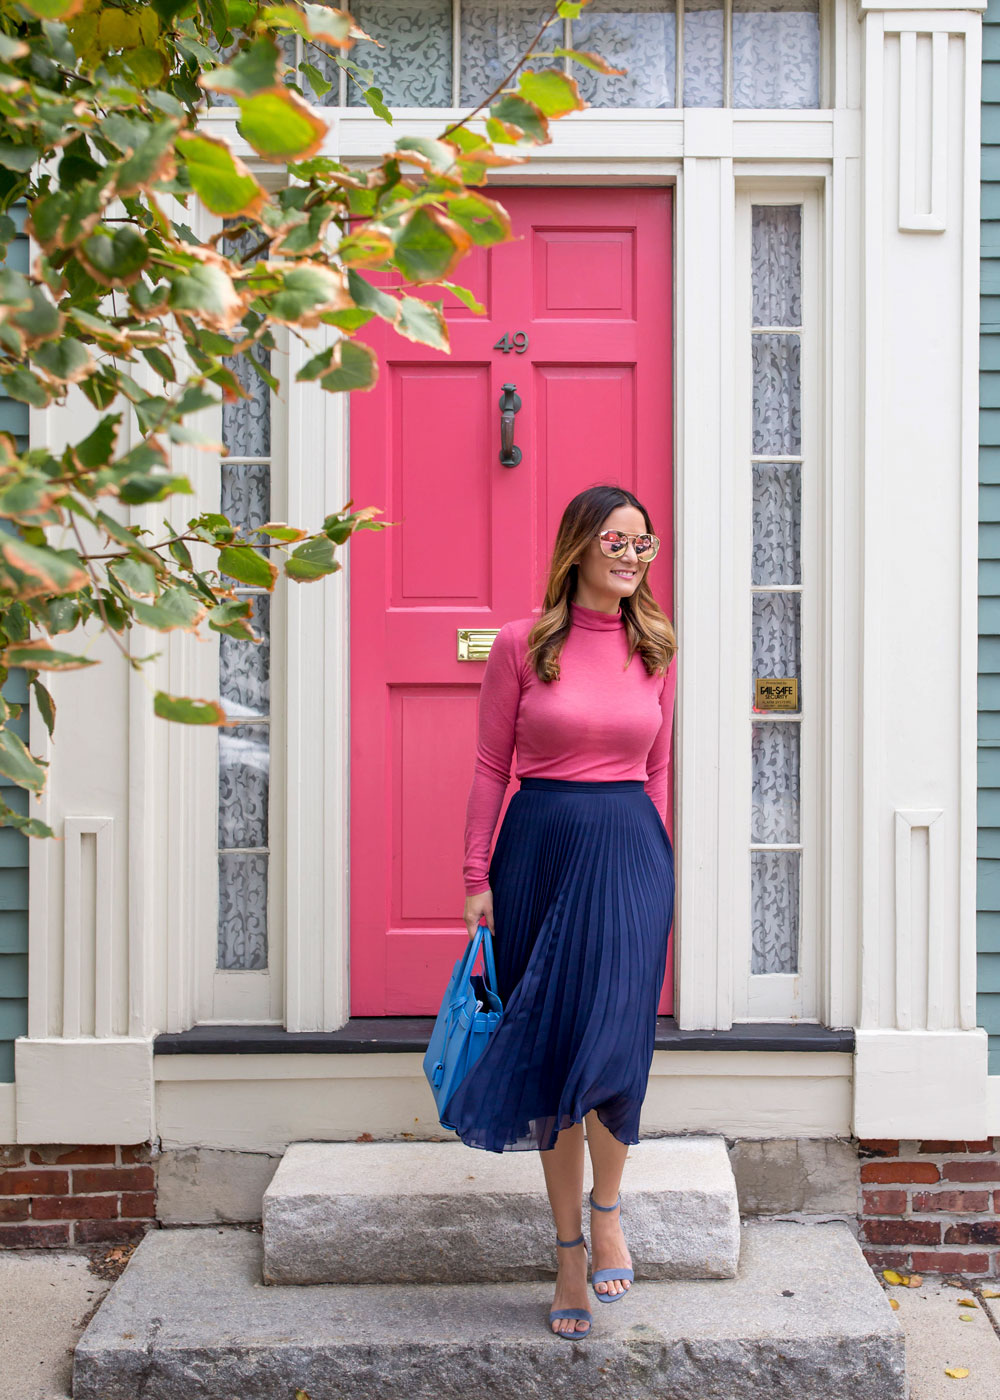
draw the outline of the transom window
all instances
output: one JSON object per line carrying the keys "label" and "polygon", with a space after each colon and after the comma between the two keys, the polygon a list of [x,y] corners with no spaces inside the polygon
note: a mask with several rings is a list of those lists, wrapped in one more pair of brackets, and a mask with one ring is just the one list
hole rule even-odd
{"label": "transom window", "polygon": [[[567,59],[542,60],[565,65],[577,80],[583,99],[596,108],[730,107],[764,109],[817,108],[820,104],[820,0],[592,0],[576,19],[554,22],[542,42],[546,48],[565,47],[594,51],[626,73],[621,76],[599,74]],[[534,0],[354,0],[349,9],[362,29],[385,47],[358,41],[349,53],[351,62],[370,70],[389,107],[475,107],[501,83],[538,31],[551,6]],[[366,106],[362,87],[327,54],[303,40],[288,36],[288,62],[305,59],[322,77],[311,97],[319,105]],[[232,102],[222,95],[212,95],[213,105]]]}

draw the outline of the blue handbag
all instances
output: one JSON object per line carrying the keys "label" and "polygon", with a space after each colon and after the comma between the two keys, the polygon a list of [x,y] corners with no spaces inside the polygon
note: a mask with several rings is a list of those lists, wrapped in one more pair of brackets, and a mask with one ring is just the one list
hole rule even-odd
{"label": "blue handbag", "polygon": [[[452,1093],[481,1055],[501,1018],[503,1006],[495,990],[497,984],[491,933],[483,915],[464,953],[456,962],[441,1004],[423,1061],[423,1068],[433,1093],[442,1127],[454,1130],[454,1126],[440,1116]],[[483,951],[485,975],[472,975],[480,946]]]}

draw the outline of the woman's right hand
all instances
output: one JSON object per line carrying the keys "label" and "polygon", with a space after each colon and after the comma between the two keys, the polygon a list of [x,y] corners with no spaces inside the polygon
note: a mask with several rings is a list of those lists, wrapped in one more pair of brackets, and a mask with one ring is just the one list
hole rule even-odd
{"label": "woman's right hand", "polygon": [[495,934],[493,910],[493,897],[491,888],[481,892],[466,896],[465,901],[464,917],[467,927],[469,938],[473,937],[482,915],[486,915],[486,920],[491,934]]}

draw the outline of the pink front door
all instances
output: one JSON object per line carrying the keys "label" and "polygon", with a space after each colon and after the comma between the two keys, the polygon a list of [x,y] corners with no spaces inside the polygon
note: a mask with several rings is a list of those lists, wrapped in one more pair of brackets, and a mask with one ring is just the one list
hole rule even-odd
{"label": "pink front door", "polygon": [[[351,493],[356,507],[379,505],[391,529],[354,535],[350,545],[351,704],[350,712],[351,1015],[434,1015],[453,964],[466,942],[462,875],[464,811],[473,770],[478,690],[485,662],[457,660],[457,632],[465,628],[492,629],[540,608],[548,562],[561,512],[570,498],[587,485],[619,481],[645,503],[663,544],[650,576],[658,600],[672,618],[672,201],[669,189],[503,188],[493,191],[511,214],[516,241],[473,252],[459,267],[455,279],[472,288],[488,314],[477,316],[450,295],[445,302],[451,340],[451,355],[406,342],[379,320],[364,329],[381,365],[377,389],[351,397]],[[515,467],[499,462],[502,385],[513,383],[521,402],[513,439],[524,455]],[[660,1013],[672,1012],[672,965],[668,964]],[[512,776],[503,811],[518,784]]]}

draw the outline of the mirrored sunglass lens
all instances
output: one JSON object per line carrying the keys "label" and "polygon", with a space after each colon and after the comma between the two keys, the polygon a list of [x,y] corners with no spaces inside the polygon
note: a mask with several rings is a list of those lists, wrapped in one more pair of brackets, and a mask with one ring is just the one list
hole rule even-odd
{"label": "mirrored sunglass lens", "polygon": [[607,554],[617,554],[623,551],[627,545],[627,539],[616,532],[607,532],[600,537],[602,546]]}

